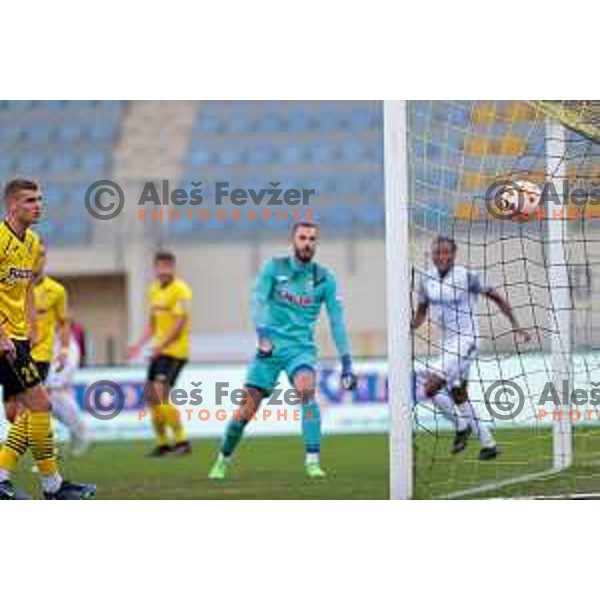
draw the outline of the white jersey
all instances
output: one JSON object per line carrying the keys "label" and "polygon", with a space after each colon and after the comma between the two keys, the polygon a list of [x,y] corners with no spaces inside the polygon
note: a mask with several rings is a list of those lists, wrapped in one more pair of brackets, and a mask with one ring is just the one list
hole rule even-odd
{"label": "white jersey", "polygon": [[476,311],[477,295],[488,292],[491,288],[483,284],[478,274],[462,266],[456,265],[442,278],[435,266],[431,268],[421,276],[417,290],[418,303],[428,303],[432,321],[438,325],[440,329],[442,347],[455,346],[477,346],[478,326]]}
{"label": "white jersey", "polygon": [[[73,336],[70,336],[68,352],[64,368],[60,371],[56,372],[56,363],[54,362],[51,364],[49,373],[45,384],[50,388],[58,388],[70,386],[74,373],[79,366],[80,362],[80,354],[79,347]],[[54,355],[56,356],[60,349],[60,343],[57,338],[55,341]]]}

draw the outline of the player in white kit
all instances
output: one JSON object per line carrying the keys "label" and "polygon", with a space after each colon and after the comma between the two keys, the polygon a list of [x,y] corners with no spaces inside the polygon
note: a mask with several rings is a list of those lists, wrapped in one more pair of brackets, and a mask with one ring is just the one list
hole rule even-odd
{"label": "player in white kit", "polygon": [[[76,456],[83,454],[88,448],[90,444],[90,437],[83,419],[82,412],[76,402],[73,384],[73,377],[80,364],[80,355],[79,348],[72,334],[69,339],[68,351],[63,364],[52,363],[45,383],[50,395],[53,416],[61,422],[68,430],[70,435],[71,451]],[[57,338],[56,344],[60,343]]]}
{"label": "player in white kit", "polygon": [[458,453],[465,449],[471,433],[476,432],[481,443],[480,460],[495,459],[500,450],[488,426],[477,417],[468,395],[468,382],[470,366],[478,351],[478,340],[479,336],[476,311],[477,297],[483,295],[490,299],[510,321],[517,342],[529,342],[529,333],[520,326],[508,301],[494,289],[482,282],[478,274],[454,263],[458,247],[453,239],[439,236],[432,245],[432,267],[419,280],[417,290],[417,306],[411,326],[414,331],[425,322],[430,308],[433,322],[439,327],[441,352],[438,358],[425,369],[415,373],[415,392],[417,402],[430,401],[454,424],[456,433],[451,453]]}

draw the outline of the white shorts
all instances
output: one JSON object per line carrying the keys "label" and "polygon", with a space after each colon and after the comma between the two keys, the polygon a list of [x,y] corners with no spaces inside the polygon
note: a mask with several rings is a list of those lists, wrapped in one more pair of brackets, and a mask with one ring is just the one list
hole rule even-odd
{"label": "white shorts", "polygon": [[[59,388],[70,387],[76,370],[79,366],[80,359],[79,354],[79,350],[73,338],[71,337],[69,345],[69,351],[63,369],[57,372],[56,368],[56,364],[53,360],[45,385],[49,388]],[[58,353],[58,348],[56,348],[54,353]]]}
{"label": "white shorts", "polygon": [[463,338],[444,342],[442,354],[428,364],[427,371],[436,375],[444,379],[448,388],[451,389],[459,386],[468,380],[471,363],[477,355],[478,347],[475,339],[471,338],[465,339]]}

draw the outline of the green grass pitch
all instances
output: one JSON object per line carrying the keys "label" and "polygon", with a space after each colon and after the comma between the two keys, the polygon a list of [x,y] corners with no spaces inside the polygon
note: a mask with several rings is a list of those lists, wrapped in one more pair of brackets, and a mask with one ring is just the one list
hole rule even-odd
{"label": "green grass pitch", "polygon": [[[483,462],[478,460],[478,442],[472,438],[466,451],[456,456],[449,455],[453,435],[448,433],[438,434],[420,433],[415,437],[414,453],[416,462],[415,475],[415,497],[420,498],[442,498],[461,490],[466,490],[493,483],[552,470],[552,431],[549,427],[532,430],[527,428],[497,429],[495,435],[503,452],[495,461]],[[526,497],[583,494],[600,494],[600,427],[577,426],[574,435],[574,466],[557,474],[550,474],[538,479],[513,484],[470,496],[474,498],[497,497]]]}
{"label": "green grass pitch", "polygon": [[[75,481],[96,483],[98,487],[97,499],[389,499],[388,435],[376,435],[336,435],[324,437],[322,448],[322,465],[329,475],[325,480],[309,480],[304,476],[302,440],[300,436],[288,437],[258,437],[245,439],[238,449],[227,480],[214,482],[207,479],[207,474],[219,448],[219,440],[193,440],[193,453],[188,456],[169,456],[162,458],[148,458],[144,455],[152,448],[152,441],[120,442],[102,442],[93,446],[87,454],[78,458],[72,458],[65,452],[60,464],[65,476]],[[31,462],[25,459],[14,482],[38,499],[40,492],[36,474],[31,473]]]}

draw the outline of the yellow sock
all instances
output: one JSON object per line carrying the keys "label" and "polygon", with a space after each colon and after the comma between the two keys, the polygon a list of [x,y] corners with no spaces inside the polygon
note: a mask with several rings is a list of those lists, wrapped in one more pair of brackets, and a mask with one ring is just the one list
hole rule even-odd
{"label": "yellow sock", "polygon": [[15,469],[20,459],[26,451],[28,446],[29,428],[29,412],[26,411],[18,417],[14,423],[10,425],[7,437],[4,443],[0,449],[0,469],[11,471]]}
{"label": "yellow sock", "polygon": [[169,443],[166,431],[166,424],[165,417],[161,409],[162,405],[152,403],[150,406],[153,427],[157,438],[158,445],[163,446]]}
{"label": "yellow sock", "polygon": [[56,458],[55,445],[53,435],[50,412],[42,412],[32,411],[29,415],[29,445],[37,467],[41,476],[46,477],[57,475],[58,471]]}
{"label": "yellow sock", "polygon": [[164,417],[164,421],[168,427],[172,430],[176,443],[182,443],[187,441],[187,433],[182,423],[179,411],[173,406],[169,404],[161,404]]}

